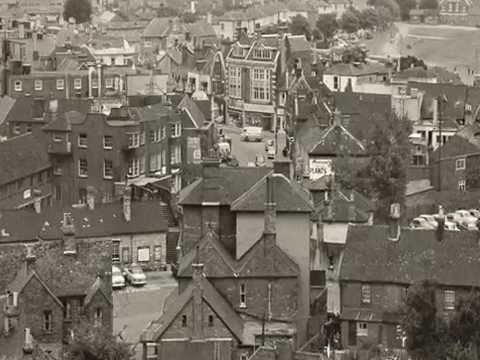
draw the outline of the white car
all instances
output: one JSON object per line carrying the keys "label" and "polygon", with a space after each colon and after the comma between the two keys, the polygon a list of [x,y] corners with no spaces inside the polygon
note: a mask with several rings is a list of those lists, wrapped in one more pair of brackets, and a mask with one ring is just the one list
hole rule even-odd
{"label": "white car", "polygon": [[437,227],[433,225],[425,219],[421,217],[417,217],[412,220],[410,224],[410,227],[416,229],[428,229],[432,230],[436,228]]}
{"label": "white car", "polygon": [[472,215],[474,217],[478,219],[480,219],[480,210],[476,209],[470,209],[469,211],[470,215]]}
{"label": "white car", "polygon": [[126,285],[125,279],[120,270],[117,266],[112,266],[112,288],[115,289],[120,289],[125,287]]}
{"label": "white car", "polygon": [[255,141],[259,142],[263,140],[263,130],[261,127],[249,126],[244,128],[243,127],[240,137],[241,140],[246,142],[251,141]]}
{"label": "white car", "polygon": [[450,231],[460,231],[456,223],[448,221],[445,221],[445,222],[444,226],[445,230]]}
{"label": "white car", "polygon": [[124,269],[125,275],[127,279],[127,280],[131,285],[138,286],[142,286],[146,284],[146,276],[143,271],[143,270],[139,265],[134,263],[131,266]]}
{"label": "white car", "polygon": [[[466,224],[472,224],[476,225],[477,220],[478,219],[471,215],[469,211],[465,210],[458,210],[454,212],[454,217],[456,220],[457,224],[464,224],[461,226],[466,226]],[[470,226],[472,225],[467,225]]]}
{"label": "white car", "polygon": [[438,226],[438,223],[434,215],[423,214],[418,217],[424,219],[435,228],[439,227]]}

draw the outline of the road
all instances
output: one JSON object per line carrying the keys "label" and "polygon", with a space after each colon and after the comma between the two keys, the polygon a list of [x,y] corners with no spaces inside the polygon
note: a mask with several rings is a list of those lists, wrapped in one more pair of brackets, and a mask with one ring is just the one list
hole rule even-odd
{"label": "road", "polygon": [[[255,162],[256,155],[262,155],[266,158],[265,144],[267,140],[274,139],[274,134],[269,131],[263,131],[264,139],[262,142],[244,142],[240,140],[240,135],[241,129],[233,127],[223,127],[225,134],[232,139],[232,152],[239,162],[239,166],[247,166],[249,162]],[[283,156],[282,151],[285,146],[285,133],[279,133],[277,137],[278,141],[278,149],[277,158],[282,159],[286,159]],[[267,166],[272,166],[271,160],[267,160]]]}
{"label": "road", "polygon": [[[146,327],[150,321],[158,319],[162,314],[164,301],[169,294],[177,288],[177,282],[172,277],[170,272],[158,272],[154,273],[147,273],[147,283],[144,287],[136,288],[128,286],[125,290],[115,290],[113,294],[114,312],[114,334],[120,334],[126,343],[137,344],[141,333]],[[135,349],[136,359],[141,359],[141,346],[137,345]]]}

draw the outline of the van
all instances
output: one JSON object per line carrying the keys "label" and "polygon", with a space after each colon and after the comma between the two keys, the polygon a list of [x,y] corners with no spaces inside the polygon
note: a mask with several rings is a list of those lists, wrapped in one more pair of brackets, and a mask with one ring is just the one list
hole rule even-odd
{"label": "van", "polygon": [[257,127],[249,126],[251,127],[246,127],[242,129],[242,132],[240,137],[242,141],[254,141],[258,142],[262,141],[263,137],[262,127]]}

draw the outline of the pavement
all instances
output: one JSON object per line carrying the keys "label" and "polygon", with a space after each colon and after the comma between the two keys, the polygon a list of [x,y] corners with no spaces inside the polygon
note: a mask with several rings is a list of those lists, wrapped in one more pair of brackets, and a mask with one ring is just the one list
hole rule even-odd
{"label": "pavement", "polygon": [[142,348],[139,344],[139,339],[140,335],[150,322],[159,318],[162,313],[165,300],[171,292],[177,290],[177,282],[172,276],[169,270],[164,272],[156,272],[146,273],[147,279],[147,284],[142,287],[137,287],[127,286],[125,289],[113,291],[114,317],[114,333],[119,334],[125,342],[132,344],[135,348],[135,358],[140,360]]}
{"label": "pavement", "polygon": [[[272,167],[272,160],[267,159],[265,148],[265,143],[269,140],[274,140],[274,133],[270,131],[263,131],[263,136],[264,138],[262,142],[245,142],[240,140],[241,129],[235,126],[221,126],[225,134],[232,139],[232,154],[236,157],[239,162],[239,166],[248,166],[249,161],[254,163],[257,155],[263,155],[266,161],[266,165]],[[278,146],[277,144],[277,154],[276,158],[281,159],[287,159],[283,156],[282,151],[286,143],[286,136],[284,132],[279,132],[277,135]]]}

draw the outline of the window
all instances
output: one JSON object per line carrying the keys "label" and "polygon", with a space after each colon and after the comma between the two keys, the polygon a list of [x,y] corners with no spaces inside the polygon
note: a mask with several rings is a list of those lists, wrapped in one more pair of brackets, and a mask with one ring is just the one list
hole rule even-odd
{"label": "window", "polygon": [[261,69],[255,68],[257,69],[253,69],[252,75],[252,79],[251,96],[253,100],[265,101],[270,101],[270,71],[267,69]]}
{"label": "window", "polygon": [[52,136],[52,140],[55,142],[62,142],[63,140],[63,138],[61,134],[59,133],[53,133]]}
{"label": "window", "polygon": [[132,159],[129,161],[128,172],[128,176],[133,177],[135,177],[139,175],[140,173],[140,163],[139,159]]}
{"label": "window", "polygon": [[154,247],[154,260],[157,261],[162,261],[162,246],[160,245]]}
{"label": "window", "polygon": [[145,166],[146,160],[144,155],[143,157],[141,157],[139,165],[140,165],[140,170],[139,168],[140,174],[144,174],[145,172]]}
{"label": "window", "polygon": [[214,323],[214,319],[213,315],[209,315],[208,318],[208,325],[209,327],[213,327]]}
{"label": "window", "polygon": [[113,147],[113,137],[109,135],[105,135],[103,138],[103,145],[104,149],[112,149]]}
{"label": "window", "polygon": [[173,123],[175,124],[171,124],[172,128],[172,134],[171,136],[176,138],[181,136],[182,127],[181,123]]}
{"label": "window", "polygon": [[75,78],[74,81],[74,89],[79,90],[83,89],[82,88],[82,79],[80,78]]}
{"label": "window", "polygon": [[120,260],[120,241],[118,240],[113,240],[112,243],[112,262],[119,262]]}
{"label": "window", "polygon": [[71,302],[70,300],[66,300],[64,303],[64,318],[67,320],[71,319],[72,315],[71,306]]}
{"label": "window", "polygon": [[19,124],[15,124],[13,129],[13,133],[16,134],[20,134],[21,132],[21,126]]}
{"label": "window", "polygon": [[465,158],[461,158],[463,159],[457,159],[456,162],[456,168],[457,172],[459,170],[465,170],[466,166],[466,163]]}
{"label": "window", "polygon": [[100,308],[96,308],[94,314],[94,325],[95,327],[99,327],[102,326],[102,322],[103,316],[102,309]]}
{"label": "window", "polygon": [[79,159],[78,164],[78,173],[80,177],[87,177],[88,175],[88,164],[87,159]]}
{"label": "window", "polygon": [[151,172],[155,172],[159,167],[159,165],[157,161],[158,160],[158,156],[155,154],[151,154],[149,160],[149,171]]}
{"label": "window", "polygon": [[123,247],[122,250],[122,262],[125,263],[129,263],[130,261],[130,255],[129,248],[127,247]]}
{"label": "window", "polygon": [[334,76],[333,79],[333,88],[336,90],[340,89],[339,88],[339,80],[338,76]]}
{"label": "window", "polygon": [[87,134],[79,134],[78,139],[78,146],[81,147],[86,148],[88,143],[88,139]]}
{"label": "window", "polygon": [[180,144],[177,144],[173,146],[171,152],[171,157],[170,161],[171,165],[177,164],[181,163],[181,149]]}
{"label": "window", "polygon": [[65,86],[65,82],[64,79],[57,79],[56,82],[56,89],[59,90],[64,90]]}
{"label": "window", "polygon": [[20,80],[16,80],[14,83],[14,90],[18,92],[22,91],[22,81]]}
{"label": "window", "polygon": [[34,90],[39,91],[43,90],[43,80],[37,79],[35,80],[34,81]]}
{"label": "window", "polygon": [[114,88],[113,87],[113,78],[106,78],[105,81],[105,88],[110,89]]}
{"label": "window", "polygon": [[98,79],[96,78],[92,78],[92,82],[91,86],[93,89],[97,89],[98,87]]}
{"label": "window", "polygon": [[361,303],[364,304],[370,304],[371,302],[371,290],[370,285],[364,285],[366,284],[362,285],[361,286]]}
{"label": "window", "polygon": [[150,260],[150,248],[148,247],[138,247],[137,250],[137,261],[140,262],[149,262]]}
{"label": "window", "polygon": [[113,177],[113,161],[111,160],[105,159],[104,162],[104,178],[108,179],[112,179]]}
{"label": "window", "polygon": [[241,283],[240,286],[240,308],[246,308],[246,285],[245,283]]}
{"label": "window", "polygon": [[444,309],[447,310],[454,310],[455,308],[455,291],[451,290],[445,290],[444,293]]}
{"label": "window", "polygon": [[147,352],[146,359],[149,360],[154,360],[158,359],[158,355],[157,344],[155,343],[147,343]]}
{"label": "window", "polygon": [[139,133],[130,133],[132,134],[128,134],[128,144],[129,148],[135,148],[139,147],[140,138]]}
{"label": "window", "polygon": [[271,58],[271,51],[268,49],[254,49],[254,53],[253,54],[254,58],[259,59],[265,59],[267,60]]}
{"label": "window", "polygon": [[230,67],[229,70],[229,96],[235,98],[240,98],[242,97],[241,92],[242,92],[241,81],[241,68],[237,67]]}
{"label": "window", "polygon": [[161,139],[165,139],[166,137],[166,128],[167,127],[163,126],[161,128]]}
{"label": "window", "polygon": [[145,133],[143,130],[140,134],[140,145],[145,145]]}
{"label": "window", "polygon": [[47,310],[43,312],[43,328],[45,332],[52,332],[52,312],[49,310]]}
{"label": "window", "polygon": [[466,191],[466,184],[465,180],[459,180],[458,183],[458,190],[461,191]]}
{"label": "window", "polygon": [[182,323],[182,327],[187,327],[187,317],[186,315],[182,315],[182,320],[181,318]]}
{"label": "window", "polygon": [[247,360],[249,356],[248,357],[248,353],[242,353],[240,356],[240,360]]}
{"label": "window", "polygon": [[32,124],[28,123],[26,125],[26,133],[31,133],[32,131]]}
{"label": "window", "polygon": [[357,336],[368,336],[368,324],[364,322],[357,322]]}
{"label": "window", "polygon": [[148,135],[149,133],[148,139],[149,137],[149,142],[152,143],[157,142],[157,131],[153,130],[149,130]]}

